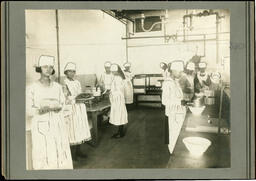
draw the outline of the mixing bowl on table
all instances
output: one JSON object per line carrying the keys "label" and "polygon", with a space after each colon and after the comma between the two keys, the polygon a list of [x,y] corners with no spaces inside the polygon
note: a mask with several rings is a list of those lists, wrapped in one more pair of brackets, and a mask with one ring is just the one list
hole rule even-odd
{"label": "mixing bowl on table", "polygon": [[201,156],[209,147],[211,145],[211,141],[205,138],[199,137],[187,137],[183,139],[183,143],[184,143],[186,147],[193,156]]}

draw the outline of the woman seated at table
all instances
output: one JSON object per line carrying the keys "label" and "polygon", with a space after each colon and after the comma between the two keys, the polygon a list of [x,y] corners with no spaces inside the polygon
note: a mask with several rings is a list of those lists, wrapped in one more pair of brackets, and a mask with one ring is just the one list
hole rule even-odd
{"label": "woman seated at table", "polygon": [[81,85],[79,81],[74,79],[74,77],[76,73],[76,64],[71,62],[70,62],[68,63],[67,63],[64,69],[64,73],[66,77],[64,81],[64,87],[66,99],[66,105],[69,109],[69,113],[70,113],[66,118],[67,125],[69,133],[69,139],[71,147],[72,154],[74,158],[74,160],[77,160],[77,156],[86,157],[86,153],[85,155],[81,150],[81,144],[91,139],[90,127],[89,127],[87,114],[86,107],[84,103],[76,103],[75,97],[81,93]]}
{"label": "woman seated at table", "polygon": [[112,138],[121,138],[125,136],[124,127],[128,122],[128,118],[127,111],[125,103],[124,91],[125,89],[125,84],[124,79],[125,81],[125,76],[123,72],[120,67],[116,64],[112,64],[111,67],[111,71],[114,76],[111,86],[110,95],[110,101],[111,105],[110,114],[110,123],[116,126],[118,126],[118,132],[113,135]]}
{"label": "woman seated at table", "polygon": [[63,111],[63,106],[65,101],[65,97],[61,85],[51,80],[51,76],[55,73],[54,68],[54,57],[45,55],[39,57],[38,65],[36,68],[36,72],[40,73],[41,75],[40,79],[28,87],[26,97],[27,95],[26,107],[27,105],[27,117],[31,120],[32,154],[32,168],[37,170],[46,169],[73,169],[73,167],[68,137],[66,126],[64,122]]}

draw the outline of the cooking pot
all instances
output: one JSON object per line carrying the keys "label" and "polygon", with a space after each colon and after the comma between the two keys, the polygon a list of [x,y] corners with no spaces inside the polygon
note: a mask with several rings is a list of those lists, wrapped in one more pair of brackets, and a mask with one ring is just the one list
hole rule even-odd
{"label": "cooking pot", "polygon": [[215,104],[215,97],[206,97],[205,100],[205,104],[207,105],[211,105]]}
{"label": "cooking pot", "polygon": [[204,105],[204,97],[205,99],[204,95],[199,93],[200,94],[195,94],[195,95],[192,101],[193,101],[193,106],[196,107],[200,107]]}

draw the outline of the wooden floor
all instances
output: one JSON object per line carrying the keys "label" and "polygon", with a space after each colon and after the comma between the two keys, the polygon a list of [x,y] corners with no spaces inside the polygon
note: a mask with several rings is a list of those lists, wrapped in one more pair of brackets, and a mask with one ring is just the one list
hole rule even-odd
{"label": "wooden floor", "polygon": [[[229,147],[230,139],[229,135],[224,135],[218,136],[215,134],[205,134],[205,136],[214,142],[214,143],[201,159],[192,159],[189,155],[189,153],[182,141],[182,138],[191,134],[186,132],[183,127],[173,154],[171,157],[168,151],[167,145],[164,144],[164,110],[157,108],[138,107],[128,112],[128,116],[129,122],[126,128],[127,132],[125,137],[121,139],[112,139],[110,138],[117,128],[108,123],[103,123],[99,131],[100,133],[99,144],[97,147],[93,147],[85,143],[82,146],[82,151],[87,154],[87,158],[83,159],[81,158],[77,161],[73,161],[75,169],[92,168],[214,168],[218,167],[219,168],[230,167],[230,151]],[[197,133],[191,133],[195,135]]]}

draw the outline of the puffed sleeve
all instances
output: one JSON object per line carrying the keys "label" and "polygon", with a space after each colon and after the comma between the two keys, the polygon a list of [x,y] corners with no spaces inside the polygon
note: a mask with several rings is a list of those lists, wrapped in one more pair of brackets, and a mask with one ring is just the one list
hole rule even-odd
{"label": "puffed sleeve", "polygon": [[78,87],[77,85],[78,89],[77,91],[79,95],[82,91],[81,83],[77,80]]}
{"label": "puffed sleeve", "polygon": [[35,89],[34,91],[34,86],[29,86],[28,88],[27,86],[26,93],[26,113],[29,118],[33,117],[37,112],[38,108],[35,106],[35,102],[34,98],[35,99],[34,95]]}
{"label": "puffed sleeve", "polygon": [[58,84],[59,90],[59,103],[62,105],[64,105],[66,99],[63,91],[63,87],[62,86]]}

